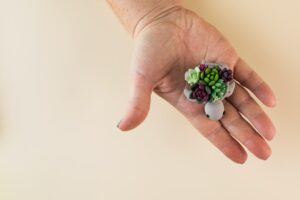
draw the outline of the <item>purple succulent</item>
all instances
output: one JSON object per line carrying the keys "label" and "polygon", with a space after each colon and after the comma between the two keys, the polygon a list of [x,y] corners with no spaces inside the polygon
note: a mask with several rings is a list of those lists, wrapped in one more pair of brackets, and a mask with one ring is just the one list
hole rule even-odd
{"label": "purple succulent", "polygon": [[192,89],[193,93],[192,91],[191,98],[194,99],[195,99],[201,102],[205,102],[209,100],[209,94],[206,90],[206,86],[205,85],[200,83],[200,84],[194,86]]}
{"label": "purple succulent", "polygon": [[233,73],[231,69],[226,69],[226,68],[222,70],[219,72],[219,74],[222,80],[223,78],[224,82],[228,82],[232,80],[233,78]]}
{"label": "purple succulent", "polygon": [[199,68],[201,72],[202,71],[203,71],[208,67],[204,64],[200,64]]}

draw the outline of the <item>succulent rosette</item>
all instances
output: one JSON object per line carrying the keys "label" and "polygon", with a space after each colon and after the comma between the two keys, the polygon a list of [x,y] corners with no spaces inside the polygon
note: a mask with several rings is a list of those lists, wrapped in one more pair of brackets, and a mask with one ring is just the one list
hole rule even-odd
{"label": "succulent rosette", "polygon": [[210,91],[206,86],[206,85],[200,82],[196,85],[195,85],[191,88],[192,92],[191,93],[190,98],[193,99],[197,100],[197,102],[202,103],[207,102],[209,100],[210,96]]}
{"label": "succulent rosette", "polygon": [[193,69],[190,69],[186,72],[185,77],[185,79],[189,85],[193,86],[194,85],[197,83],[198,83],[200,74],[200,69],[197,67]]}
{"label": "succulent rosette", "polygon": [[212,90],[213,89],[210,97],[212,102],[214,102],[218,100],[222,100],[225,95],[227,91],[227,87],[228,87],[226,83],[222,80],[224,79],[220,79],[215,83],[216,84],[212,86]]}
{"label": "succulent rosette", "polygon": [[225,68],[221,70],[220,70],[219,74],[221,78],[222,78],[224,82],[229,82],[233,80],[233,75],[232,70]]}

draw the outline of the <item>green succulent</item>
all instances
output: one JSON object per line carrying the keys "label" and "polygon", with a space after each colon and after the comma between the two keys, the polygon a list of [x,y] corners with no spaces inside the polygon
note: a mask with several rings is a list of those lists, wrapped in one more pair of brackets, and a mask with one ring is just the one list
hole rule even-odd
{"label": "green succulent", "polygon": [[209,86],[210,87],[214,86],[218,81],[219,79],[219,75],[218,66],[215,66],[211,68],[209,67],[204,70],[205,71],[200,72],[200,79],[205,82],[205,84]]}
{"label": "green succulent", "polygon": [[212,86],[212,90],[211,94],[210,99],[211,102],[215,102],[215,101],[223,99],[223,98],[225,95],[227,91],[227,84],[221,79],[220,79]]}
{"label": "green succulent", "polygon": [[198,83],[200,76],[200,70],[197,66],[195,69],[190,69],[186,72],[185,77],[185,81],[186,79],[187,83],[191,85],[196,85],[194,84]]}

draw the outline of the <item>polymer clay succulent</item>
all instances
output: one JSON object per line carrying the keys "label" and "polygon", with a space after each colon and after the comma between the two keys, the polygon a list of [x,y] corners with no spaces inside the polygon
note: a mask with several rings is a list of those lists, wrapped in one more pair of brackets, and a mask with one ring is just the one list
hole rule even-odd
{"label": "polymer clay succulent", "polygon": [[193,68],[188,70],[185,74],[185,79],[187,84],[184,90],[184,95],[191,101],[196,103],[205,104],[204,110],[207,117],[213,120],[220,120],[224,114],[224,106],[222,100],[232,95],[235,87],[235,83],[233,79],[233,72],[226,64],[208,63],[197,65],[197,66]]}

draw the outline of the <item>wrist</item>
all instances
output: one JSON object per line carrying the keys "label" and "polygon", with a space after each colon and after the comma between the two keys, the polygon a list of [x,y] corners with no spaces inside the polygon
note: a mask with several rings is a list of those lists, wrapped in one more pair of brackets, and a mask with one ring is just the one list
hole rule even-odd
{"label": "wrist", "polygon": [[146,26],[157,19],[174,11],[175,10],[180,9],[182,5],[180,0],[107,0],[125,28],[130,34],[134,37]]}
{"label": "wrist", "polygon": [[180,1],[173,0],[171,1],[161,1],[155,5],[150,9],[150,8],[139,17],[135,22],[135,24],[131,31],[132,36],[134,37],[138,35],[140,31],[149,24],[162,17],[169,14],[176,10],[181,8],[181,6]]}

